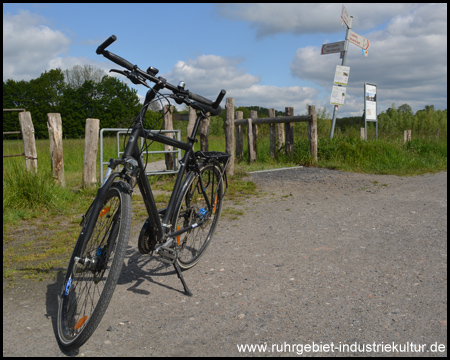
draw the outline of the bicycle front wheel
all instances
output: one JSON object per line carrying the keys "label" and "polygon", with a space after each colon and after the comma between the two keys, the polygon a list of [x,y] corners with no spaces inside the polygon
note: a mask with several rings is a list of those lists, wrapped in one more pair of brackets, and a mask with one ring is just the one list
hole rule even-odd
{"label": "bicycle front wheel", "polygon": [[[177,251],[177,262],[182,270],[186,270],[196,265],[202,255],[210,243],[213,235],[218,223],[222,208],[223,192],[223,183],[220,169],[217,165],[210,163],[200,168],[201,177],[198,173],[193,172],[189,173],[182,188],[181,194],[173,222],[173,232],[182,229],[194,224],[199,224],[198,226],[184,233],[176,238],[175,247]],[[208,199],[210,206],[208,211],[208,204],[206,199]]]}
{"label": "bicycle front wheel", "polygon": [[[94,214],[92,209],[87,215],[85,223],[74,249],[60,294],[57,319],[57,333],[59,342],[62,348],[66,350],[77,349],[88,340],[100,322],[110,301],[121,271],[129,236],[131,223],[131,195],[117,183],[112,185],[100,207]],[[89,238],[84,235],[92,226],[93,230]]]}

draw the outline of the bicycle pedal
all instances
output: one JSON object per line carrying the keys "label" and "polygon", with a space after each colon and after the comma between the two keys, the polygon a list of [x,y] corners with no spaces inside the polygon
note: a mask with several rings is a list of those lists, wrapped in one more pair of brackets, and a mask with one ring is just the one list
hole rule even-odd
{"label": "bicycle pedal", "polygon": [[157,252],[160,257],[160,260],[168,264],[174,264],[174,263],[177,259],[177,254],[176,250],[168,247],[162,246],[158,248],[158,252]]}

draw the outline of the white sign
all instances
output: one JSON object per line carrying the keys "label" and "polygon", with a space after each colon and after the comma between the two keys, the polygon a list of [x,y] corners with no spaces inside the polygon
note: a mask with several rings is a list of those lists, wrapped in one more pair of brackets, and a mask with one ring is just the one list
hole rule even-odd
{"label": "white sign", "polygon": [[343,105],[344,103],[346,91],[347,88],[345,87],[333,85],[331,97],[330,104],[335,105]]}
{"label": "white sign", "polygon": [[368,121],[377,121],[377,87],[375,84],[371,84],[365,83],[364,91],[365,109],[365,119]]}
{"label": "white sign", "polygon": [[346,86],[348,83],[349,74],[350,70],[350,67],[337,65],[334,79],[334,84],[338,85],[342,85]]}
{"label": "white sign", "polygon": [[369,47],[369,40],[356,33],[351,30],[349,30],[349,38],[348,40],[352,43],[365,50],[367,50]]}
{"label": "white sign", "polygon": [[344,5],[342,7],[341,17],[343,22],[345,22],[345,23],[349,29],[351,28],[352,24],[352,18],[347,11]]}
{"label": "white sign", "polygon": [[339,53],[344,51],[345,43],[345,41],[340,41],[342,42],[338,42],[326,44],[322,44],[321,55],[335,53]]}

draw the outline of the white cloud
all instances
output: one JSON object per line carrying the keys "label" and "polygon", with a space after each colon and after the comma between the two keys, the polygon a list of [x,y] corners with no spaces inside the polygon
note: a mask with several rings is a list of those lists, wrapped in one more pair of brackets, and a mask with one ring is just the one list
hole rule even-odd
{"label": "white cloud", "polygon": [[186,88],[192,91],[208,98],[214,100],[218,94],[219,90],[223,88],[227,91],[226,97],[235,97],[235,106],[250,106],[254,105],[283,110],[287,106],[293,106],[295,113],[304,113],[307,104],[312,104],[314,98],[317,94],[319,90],[303,87],[294,86],[290,87],[280,87],[264,85],[260,84],[261,79],[258,77],[245,72],[247,71],[239,67],[244,60],[240,58],[224,57],[213,55],[202,55],[197,58],[184,61],[178,61],[172,70],[165,74],[169,82],[176,84],[181,80],[186,83]]}
{"label": "white cloud", "polygon": [[243,60],[238,58],[215,56],[217,55],[202,55],[197,58],[184,61],[178,61],[171,72],[165,74],[169,82],[176,83],[182,80],[186,83],[186,87],[194,92],[198,92],[202,91],[206,96],[212,97],[217,96],[219,90],[218,86],[227,89],[238,89],[247,88],[261,81],[258,77],[246,73],[245,70],[238,67]]}
{"label": "white cloud", "polygon": [[51,62],[56,60],[58,56],[68,51],[71,40],[59,31],[50,29],[48,26],[42,25],[46,20],[40,16],[31,14],[27,11],[21,11],[16,15],[3,14],[3,80],[11,78],[17,80],[29,80],[38,76],[43,72],[51,68]]}
{"label": "white cloud", "polygon": [[[223,16],[235,20],[243,20],[249,22],[257,31],[257,36],[261,37],[285,32],[297,34],[326,33],[337,32],[342,31],[340,15],[341,15],[342,3],[312,3],[308,4],[298,3],[283,4],[273,3],[258,3],[242,4],[234,3],[232,4],[224,4],[218,5],[219,13]],[[370,29],[377,25],[387,21],[398,14],[407,12],[416,7],[416,4],[385,4],[383,7],[378,4],[353,4],[346,5],[347,10],[354,18],[353,27],[362,30]]]}
{"label": "white cloud", "polygon": [[[100,62],[84,57],[77,57],[67,56],[72,40],[60,31],[51,28],[45,25],[47,22],[44,17],[22,10],[16,15],[3,14],[3,80],[12,79],[17,81],[22,80],[30,80],[39,77],[44,71],[57,68],[64,70],[71,69],[76,65],[91,65],[104,70],[106,75],[111,67],[111,63],[104,61]],[[100,41],[95,42],[89,40],[84,43],[99,43]]]}
{"label": "white cloud", "polygon": [[[423,108],[427,104],[433,104],[438,108],[447,108],[447,4],[427,5],[418,7],[410,13],[396,16],[390,21],[385,29],[362,35],[370,40],[369,57],[362,56],[360,48],[350,44],[346,65],[351,67],[346,102],[342,110],[358,113],[360,109],[351,109],[347,100],[356,99],[362,99],[364,81],[378,84],[379,96],[379,105],[385,109],[393,104],[400,105],[407,102],[416,111]],[[320,55],[320,47],[306,47],[298,49],[290,64],[292,74],[296,77],[312,81],[325,88],[330,88],[330,93],[336,65],[342,64],[338,54]]]}

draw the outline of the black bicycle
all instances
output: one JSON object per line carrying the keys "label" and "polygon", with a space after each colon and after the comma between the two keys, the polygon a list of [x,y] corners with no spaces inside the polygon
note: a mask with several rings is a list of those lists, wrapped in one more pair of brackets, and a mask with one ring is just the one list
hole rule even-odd
{"label": "black bicycle", "polygon": [[[77,349],[88,340],[100,322],[110,301],[122,268],[131,226],[131,195],[136,184],[142,194],[148,215],[139,236],[138,247],[142,254],[156,255],[163,261],[173,265],[187,295],[192,295],[185,282],[181,271],[193,267],[204,253],[211,241],[221,213],[223,200],[227,187],[226,168],[230,155],[225,153],[193,151],[196,134],[200,123],[208,114],[217,115],[221,113],[220,103],[225,95],[225,90],[221,91],[214,102],[185,89],[183,81],[176,87],[161,77],[156,77],[158,70],[150,66],[145,72],[121,57],[104,49],[117,39],[113,34],[95,51],[127,70],[111,70],[124,75],[135,84],[141,84],[149,88],[140,113],[135,119],[123,155],[120,159],[111,159],[102,185],[97,192],[96,198],[83,216],[81,223],[82,229],[75,246],[58,300],[57,333],[59,344],[65,350]],[[148,148],[147,140],[155,141],[185,150],[171,196],[166,208],[158,211],[145,170],[143,152]],[[162,98],[174,100],[177,104],[186,104],[197,110],[197,119],[187,143],[164,136],[157,132],[144,129],[144,116],[151,102]],[[138,137],[146,139],[141,149],[138,144]],[[164,89],[170,90],[170,95],[159,93]],[[118,165],[124,168],[120,171],[114,171]],[[147,80],[155,83],[151,89]]]}

